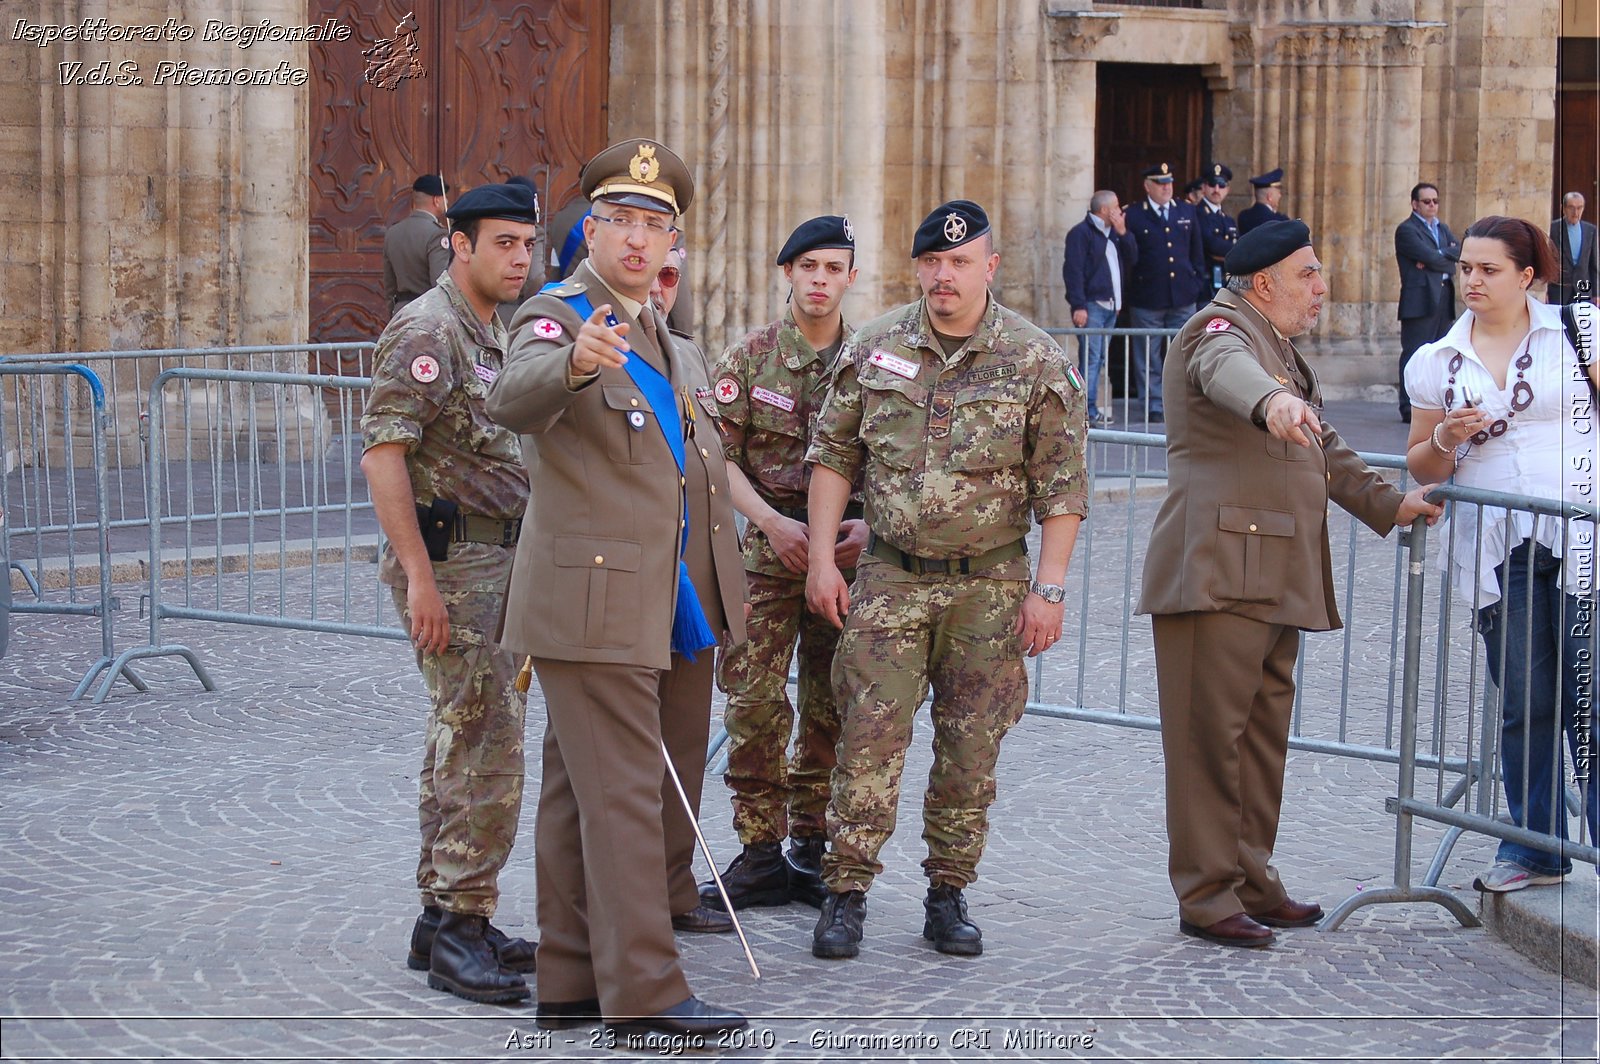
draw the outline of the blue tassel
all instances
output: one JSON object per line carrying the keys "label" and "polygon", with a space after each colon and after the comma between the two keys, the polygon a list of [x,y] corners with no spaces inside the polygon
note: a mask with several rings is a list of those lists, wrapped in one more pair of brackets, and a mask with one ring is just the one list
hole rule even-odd
{"label": "blue tassel", "polygon": [[672,652],[680,654],[690,662],[694,662],[696,652],[716,646],[716,638],[709,626],[700,604],[685,563],[680,562],[677,598],[670,643]]}

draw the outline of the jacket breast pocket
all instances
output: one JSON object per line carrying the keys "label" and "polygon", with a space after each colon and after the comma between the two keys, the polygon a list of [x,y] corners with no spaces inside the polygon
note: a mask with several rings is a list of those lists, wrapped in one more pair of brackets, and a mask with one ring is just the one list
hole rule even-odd
{"label": "jacket breast pocket", "polygon": [[629,385],[602,385],[604,407],[604,433],[608,456],[614,462],[631,465],[662,461],[668,453],[665,448],[653,446],[656,440],[650,438],[650,433],[661,434],[653,410],[642,392],[637,387]]}
{"label": "jacket breast pocket", "polygon": [[1302,447],[1298,443],[1282,440],[1268,433],[1266,434],[1266,449],[1269,457],[1282,461],[1305,461],[1310,458],[1312,450],[1320,446],[1320,440],[1315,439],[1308,426],[1301,426],[1301,432],[1313,437],[1309,446]]}
{"label": "jacket breast pocket", "polygon": [[1214,599],[1275,605],[1279,603],[1291,554],[1296,522],[1293,512],[1248,507],[1223,505],[1219,509],[1211,592]]}
{"label": "jacket breast pocket", "polygon": [[637,542],[586,536],[555,536],[553,551],[555,574],[550,593],[561,614],[571,618],[569,624],[555,626],[554,640],[569,645],[594,649],[624,648],[633,644],[639,610],[641,547]]}
{"label": "jacket breast pocket", "polygon": [[916,382],[888,374],[860,378],[862,406],[860,435],[873,459],[895,469],[911,469],[917,464],[926,433],[928,389]]}
{"label": "jacket breast pocket", "polygon": [[950,436],[950,468],[965,471],[981,471],[1020,467],[1023,461],[1027,415],[1026,394],[1019,388],[1001,388],[991,391],[957,396]]}

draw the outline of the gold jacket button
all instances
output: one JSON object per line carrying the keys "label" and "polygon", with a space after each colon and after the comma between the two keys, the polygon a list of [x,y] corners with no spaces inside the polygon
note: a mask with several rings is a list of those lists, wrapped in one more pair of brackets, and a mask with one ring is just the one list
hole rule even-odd
{"label": "gold jacket button", "polygon": [[709,450],[705,448],[701,448],[701,453],[703,458],[709,458],[710,456]]}
{"label": "gold jacket button", "polygon": [[1258,530],[1258,526],[1253,523],[1249,525],[1249,532],[1255,532]]}
{"label": "gold jacket button", "polygon": [[596,555],[594,558],[594,565],[603,565],[604,561],[604,555]]}
{"label": "gold jacket button", "polygon": [[713,525],[713,533],[720,532],[720,523]]}
{"label": "gold jacket button", "polygon": [[709,493],[714,496],[717,492],[717,488],[714,484],[709,486]]}
{"label": "gold jacket button", "polygon": [[629,402],[631,407],[639,407],[639,402],[637,398],[630,398]]}

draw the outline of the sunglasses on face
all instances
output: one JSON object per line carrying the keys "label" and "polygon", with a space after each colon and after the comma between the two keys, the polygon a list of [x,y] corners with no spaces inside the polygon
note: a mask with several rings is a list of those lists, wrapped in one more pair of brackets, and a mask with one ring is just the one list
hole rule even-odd
{"label": "sunglasses on face", "polygon": [[671,266],[664,266],[659,270],[657,279],[664,288],[673,288],[678,285],[680,278],[680,268]]}
{"label": "sunglasses on face", "polygon": [[1435,205],[1440,202],[1437,198],[1418,199],[1419,204],[1426,205]]}

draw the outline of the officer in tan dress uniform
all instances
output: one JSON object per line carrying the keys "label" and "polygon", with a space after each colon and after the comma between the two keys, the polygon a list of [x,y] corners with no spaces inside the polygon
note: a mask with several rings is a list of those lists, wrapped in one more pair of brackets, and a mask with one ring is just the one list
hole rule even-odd
{"label": "officer in tan dress uniform", "polygon": [[[673,937],[667,855],[674,842],[663,826],[664,741],[677,724],[668,716],[687,702],[662,697],[675,655],[691,656],[709,672],[717,642],[743,640],[743,591],[733,521],[714,505],[728,495],[714,421],[715,405],[704,361],[673,341],[647,297],[694,191],[692,177],[681,159],[661,144],[640,138],[611,146],[586,165],[579,183],[593,210],[583,225],[590,256],[572,277],[527,301],[514,319],[512,352],[488,399],[490,416],[521,433],[532,480],[529,513],[515,561],[501,642],[531,658],[548,706],[536,840],[538,923],[537,1022],[546,1029],[586,1025],[601,1015],[616,1031],[705,1037],[744,1026],[744,1017],[691,996]],[[698,902],[692,879],[684,875],[683,893]]]}
{"label": "officer in tan dress uniform", "polygon": [[383,243],[384,295],[391,314],[433,287],[452,260],[447,230],[441,219],[445,212],[448,187],[437,174],[425,174],[415,180],[412,187],[412,213],[386,230]]}
{"label": "officer in tan dress uniform", "polygon": [[1330,499],[1380,534],[1441,509],[1423,501],[1427,486],[1403,495],[1366,466],[1318,414],[1322,400],[1314,372],[1289,339],[1314,327],[1327,289],[1304,222],[1269,222],[1241,237],[1226,257],[1229,288],[1197,313],[1174,339],[1165,367],[1169,488],[1155,521],[1146,557],[1139,613],[1152,613],[1165,763],[1169,866],[1183,933],[1224,945],[1258,947],[1274,941],[1272,928],[1310,926],[1322,916],[1319,905],[1291,900],[1270,861],[1277,831],[1300,632],[1339,629],[1327,531]]}

